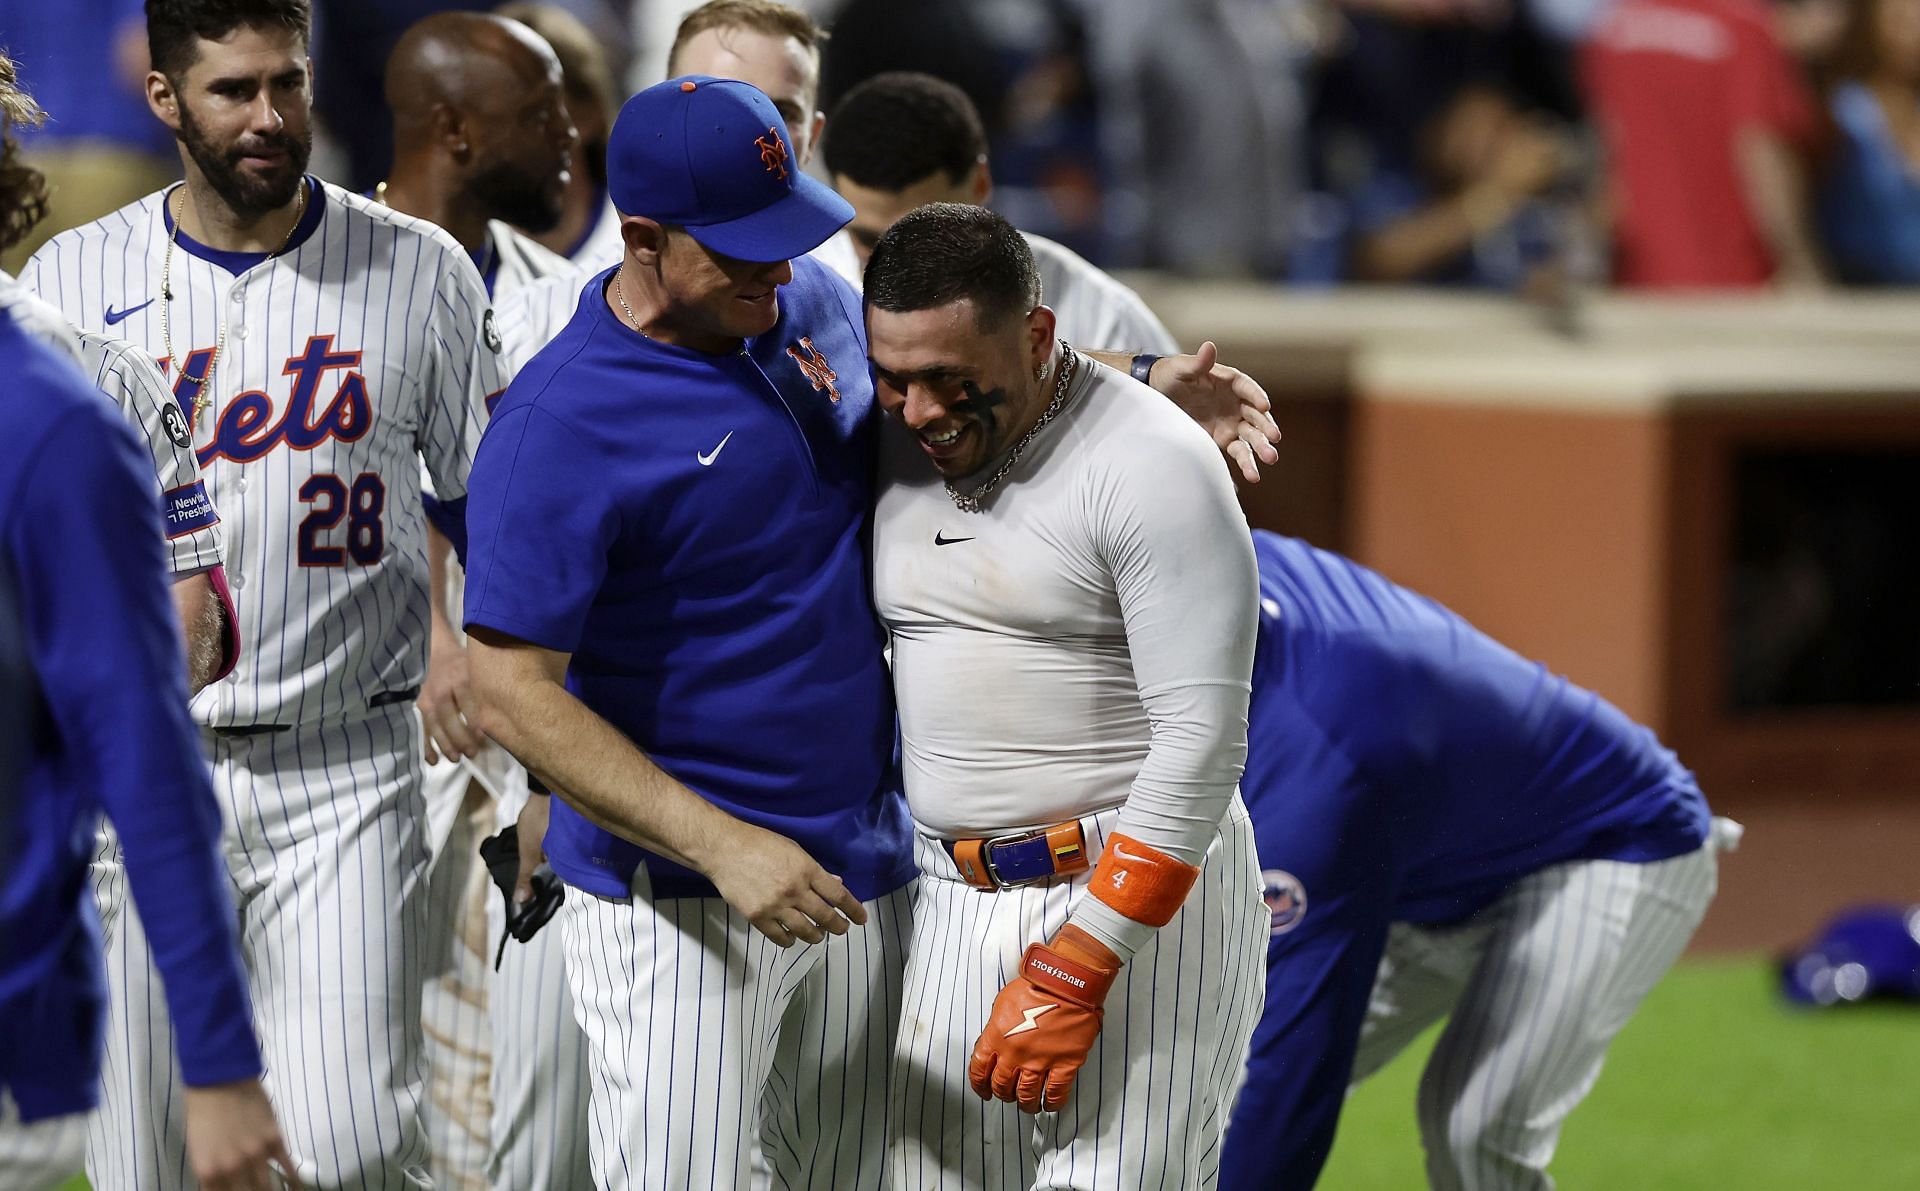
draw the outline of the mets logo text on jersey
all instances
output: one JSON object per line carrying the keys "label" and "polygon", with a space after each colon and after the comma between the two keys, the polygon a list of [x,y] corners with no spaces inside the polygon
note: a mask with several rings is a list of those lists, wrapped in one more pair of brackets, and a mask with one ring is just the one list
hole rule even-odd
{"label": "mets logo text on jersey", "polygon": [[[201,468],[221,458],[242,465],[261,459],[283,444],[293,451],[312,451],[331,439],[349,444],[362,438],[372,427],[373,411],[364,376],[357,370],[363,357],[360,351],[334,351],[332,335],[311,336],[300,354],[286,359],[281,374],[294,378],[286,405],[276,421],[272,396],[256,389],[237,394],[221,411],[209,444],[195,453]],[[350,477],[315,470],[297,489],[297,499],[310,509],[298,528],[296,559],[300,567],[373,566],[383,561],[385,540],[384,509],[386,490],[381,474],[369,471]],[[173,385],[176,402],[188,409],[212,359],[214,348],[191,351]],[[319,389],[328,372],[345,372],[322,407]],[[338,531],[345,521],[344,539]]]}
{"label": "mets logo text on jersey", "polygon": [[754,143],[759,149],[762,162],[767,171],[776,175],[777,179],[783,181],[787,180],[788,174],[785,163],[787,152],[784,142],[776,128],[770,128],[765,136],[757,139]]}
{"label": "mets logo text on jersey", "polygon": [[1293,875],[1283,870],[1269,869],[1262,872],[1263,899],[1269,911],[1271,920],[1270,937],[1277,937],[1293,929],[1303,920],[1308,908],[1307,894],[1302,883]]}
{"label": "mets logo text on jersey", "polygon": [[[311,336],[301,354],[287,359],[281,373],[294,378],[287,405],[276,422],[272,396],[258,389],[237,394],[220,413],[211,443],[197,452],[198,464],[204,468],[218,458],[244,464],[262,458],[280,444],[301,451],[312,450],[331,438],[346,442],[358,441],[372,425],[372,410],[363,375],[357,371],[363,354],[357,351],[334,351],[332,335]],[[204,376],[214,351],[200,348],[190,353],[175,382],[175,400],[190,404],[195,384]],[[329,371],[346,371],[334,393],[317,415],[314,411],[322,379]],[[164,370],[172,361],[161,361]]]}
{"label": "mets logo text on jersey", "polygon": [[818,351],[809,337],[801,337],[796,345],[790,345],[785,352],[792,358],[811,382],[815,392],[825,390],[834,404],[842,399],[835,384],[837,377],[825,356]]}

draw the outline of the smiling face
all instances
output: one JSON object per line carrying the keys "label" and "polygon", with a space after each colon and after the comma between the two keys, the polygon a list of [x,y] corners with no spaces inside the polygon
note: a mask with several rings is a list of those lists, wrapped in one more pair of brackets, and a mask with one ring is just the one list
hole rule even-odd
{"label": "smiling face", "polygon": [[973,299],[961,299],[942,306],[911,312],[892,312],[868,306],[867,325],[876,396],[883,409],[915,434],[925,454],[946,478],[960,478],[979,471],[1012,446],[1037,418],[1052,384],[1036,380],[1034,370],[1048,361],[1052,350],[1054,317],[1044,305],[1023,316],[1004,317],[998,325],[981,326]]}
{"label": "smiling face", "polygon": [[777,289],[793,279],[790,261],[748,262],[720,254],[701,245],[682,229],[666,230],[660,252],[654,262],[667,303],[666,321],[679,341],[698,348],[711,341],[730,341],[758,336],[772,329],[779,316]]}
{"label": "smiling face", "polygon": [[311,74],[303,37],[284,29],[241,25],[219,41],[199,40],[195,60],[175,79],[156,74],[149,78],[150,103],[183,145],[191,170],[199,172],[237,217],[254,218],[292,202],[310,155]]}

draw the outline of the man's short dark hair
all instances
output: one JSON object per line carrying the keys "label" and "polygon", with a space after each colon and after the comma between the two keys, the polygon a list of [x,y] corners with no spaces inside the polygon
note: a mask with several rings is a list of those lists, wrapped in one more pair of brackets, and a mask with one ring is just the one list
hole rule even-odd
{"label": "man's short dark hair", "polygon": [[1041,285],[1034,257],[1024,237],[1005,218],[986,208],[969,204],[935,203],[918,208],[894,223],[881,237],[869,258],[864,281],[866,303],[885,312],[904,313],[936,308],[965,298],[974,301],[977,325],[984,331],[1001,326],[1007,318],[1023,316],[1042,302]]}
{"label": "man's short dark hair", "polygon": [[197,61],[197,40],[220,41],[239,27],[277,28],[298,34],[304,41],[311,41],[311,7],[307,0],[146,0],[145,11],[150,58],[153,69],[175,80]]}
{"label": "man's short dark hair", "polygon": [[829,116],[822,150],[829,173],[871,189],[895,193],[938,173],[956,184],[987,154],[987,141],[978,111],[962,89],[933,76],[915,72],[890,72],[874,76],[847,92]]}

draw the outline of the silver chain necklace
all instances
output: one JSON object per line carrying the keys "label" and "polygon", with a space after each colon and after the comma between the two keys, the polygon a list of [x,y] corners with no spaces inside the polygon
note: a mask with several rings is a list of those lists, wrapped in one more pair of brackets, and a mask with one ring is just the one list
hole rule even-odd
{"label": "silver chain necklace", "polygon": [[968,492],[959,491],[950,480],[945,482],[946,489],[955,506],[964,513],[979,513],[983,511],[983,502],[1009,473],[1025,449],[1043,427],[1055,418],[1064,406],[1072,379],[1077,370],[1078,358],[1072,347],[1060,339],[1061,357],[1053,398],[1032,427],[1016,442],[999,467],[983,482]]}
{"label": "silver chain necklace", "polygon": [[653,338],[644,328],[635,315],[624,294],[624,263],[617,267],[613,279],[613,286],[616,298],[628,321],[635,331],[645,338],[652,340]]}

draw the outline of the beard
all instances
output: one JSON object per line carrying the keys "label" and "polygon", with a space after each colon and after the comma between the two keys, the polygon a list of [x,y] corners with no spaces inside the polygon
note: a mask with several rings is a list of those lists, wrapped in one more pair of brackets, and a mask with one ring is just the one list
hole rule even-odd
{"label": "beard", "polygon": [[539,177],[510,162],[499,162],[480,171],[471,178],[467,188],[470,195],[481,204],[491,218],[495,218],[535,235],[553,230],[559,223],[564,209],[564,189],[552,186],[550,179]]}
{"label": "beard", "polygon": [[[284,131],[263,136],[246,136],[227,149],[214,144],[184,103],[179,110],[181,126],[177,136],[211,187],[237,216],[251,220],[283,207],[294,199],[308,164],[311,148],[311,132],[296,136]],[[262,178],[240,167],[240,159],[253,153],[277,150],[285,153],[284,168]]]}

